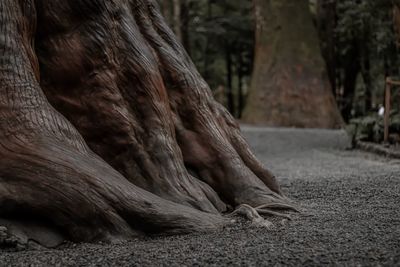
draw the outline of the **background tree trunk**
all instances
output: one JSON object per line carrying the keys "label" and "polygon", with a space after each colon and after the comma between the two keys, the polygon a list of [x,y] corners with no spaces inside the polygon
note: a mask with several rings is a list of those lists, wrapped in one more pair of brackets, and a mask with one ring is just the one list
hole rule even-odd
{"label": "background tree trunk", "polygon": [[282,126],[336,128],[342,126],[342,120],[335,102],[325,69],[325,64],[321,56],[317,32],[313,25],[307,0],[294,0],[286,1],[270,0],[266,1],[254,0],[256,28],[255,62],[251,88],[243,117],[244,122],[277,126]]}
{"label": "background tree trunk", "polygon": [[326,63],[328,75],[332,90],[335,95],[337,84],[336,86],[337,69],[337,50],[336,43],[337,43],[335,30],[337,21],[336,6],[336,0],[317,0],[317,23],[319,36],[321,47],[322,55]]}
{"label": "background tree trunk", "polygon": [[348,123],[352,116],[353,105],[355,93],[357,82],[357,77],[361,70],[359,42],[358,40],[353,40],[353,44],[343,57],[342,63],[343,65],[343,97],[344,101],[341,108],[341,112],[344,119]]}
{"label": "background tree trunk", "polygon": [[225,58],[226,70],[226,86],[227,84],[226,91],[226,95],[228,111],[232,114],[235,114],[235,104],[233,90],[233,66],[231,49],[231,45],[227,42],[225,45],[226,60]]}
{"label": "background tree trunk", "polygon": [[189,27],[190,21],[190,17],[191,1],[187,0],[183,0],[182,2],[181,0],[181,26],[182,40],[182,44],[186,50],[186,51],[190,57],[191,52],[190,35]]}
{"label": "background tree trunk", "polygon": [[239,119],[241,118],[244,104],[243,97],[243,56],[241,51],[237,56],[238,61],[237,64],[237,71],[238,87],[237,100],[238,104],[237,109],[237,116]]}
{"label": "background tree trunk", "polygon": [[173,0],[158,0],[160,1],[160,5],[161,11],[165,19],[168,24],[168,25],[172,26],[173,25],[172,14],[172,6],[171,1]]}
{"label": "background tree trunk", "polygon": [[172,0],[173,6],[173,28],[179,42],[182,43],[183,38],[182,37],[182,33],[181,8],[181,1],[179,0]]}

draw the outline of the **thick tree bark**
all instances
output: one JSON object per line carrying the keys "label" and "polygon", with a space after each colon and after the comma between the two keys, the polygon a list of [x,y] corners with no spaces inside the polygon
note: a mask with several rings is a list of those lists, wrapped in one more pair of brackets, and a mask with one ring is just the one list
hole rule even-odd
{"label": "thick tree bark", "polygon": [[27,0],[23,1],[5,0],[0,2],[0,166],[0,224],[7,226],[9,236],[24,230],[26,240],[31,239],[48,246],[58,244],[58,240],[69,239],[75,241],[118,240],[145,233],[162,233],[171,234],[218,229],[229,221],[220,214],[242,204],[247,204],[265,212],[265,203],[269,207],[290,208],[274,177],[252,154],[232,116],[212,98],[210,91],[175,36],[165,23],[153,0],[102,0],[64,1]]}
{"label": "thick tree bark", "polygon": [[243,115],[243,120],[250,123],[279,126],[337,128],[343,124],[329,84],[325,69],[325,64],[322,58],[316,31],[313,25],[307,0],[294,0],[288,1],[270,0],[266,1],[254,0],[256,27],[256,37],[255,64],[248,104]]}

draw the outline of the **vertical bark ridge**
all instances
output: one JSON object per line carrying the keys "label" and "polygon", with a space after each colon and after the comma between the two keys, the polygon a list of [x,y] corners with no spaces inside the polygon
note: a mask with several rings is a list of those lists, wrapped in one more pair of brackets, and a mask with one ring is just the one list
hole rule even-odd
{"label": "vertical bark ridge", "polygon": [[286,202],[274,179],[250,152],[236,122],[212,97],[210,89],[161,17],[153,0],[101,0],[63,1],[30,0],[17,2],[6,0],[0,3],[0,156],[0,223],[6,219],[23,221],[18,215],[25,213],[33,220],[45,225],[49,224],[64,237],[76,241],[115,240],[129,238],[135,235],[161,233],[172,234],[216,230],[228,223],[220,214],[228,207],[243,204],[257,205]]}
{"label": "vertical bark ridge", "polygon": [[[145,10],[138,12],[142,16],[138,19],[143,24],[144,34],[153,47],[158,53],[161,63],[160,68],[164,70],[164,79],[170,86],[168,92],[170,96],[172,108],[177,115],[178,126],[176,125],[179,143],[186,159],[188,165],[192,166],[200,173],[200,177],[212,187],[231,204],[236,205],[244,203],[249,203],[255,205],[261,202],[277,201],[280,197],[269,189],[266,184],[270,185],[280,195],[280,191],[274,177],[267,172],[261,165],[242,148],[241,151],[247,164],[243,162],[241,157],[231,143],[231,130],[226,121],[230,116],[225,109],[221,108],[212,98],[208,97],[211,93],[207,85],[198,73],[180,45],[173,38],[173,34],[165,25],[152,0]],[[243,146],[244,139],[240,135],[239,130],[234,133],[239,135],[234,141],[240,140]],[[257,173],[263,177],[264,184],[249,167],[253,168]],[[201,151],[198,156],[192,155],[193,151],[197,152]],[[233,118],[228,122],[232,124]],[[198,104],[193,106],[194,101]]]}
{"label": "vertical bark ridge", "polygon": [[[2,69],[0,75],[0,94],[3,96],[0,101],[0,116],[2,129],[1,134],[5,137],[19,136],[20,141],[27,135],[55,135],[61,140],[66,140],[81,150],[86,150],[83,140],[76,131],[74,131],[62,116],[54,111],[45,99],[44,95],[39,86],[37,79],[38,65],[32,49],[28,48],[33,41],[33,33],[25,31],[34,29],[26,24],[34,24],[35,18],[34,5],[30,2],[24,2],[21,9],[18,3],[12,3],[8,0],[1,3],[0,25],[1,29],[0,61]],[[22,13],[23,8],[29,8],[29,12],[25,14]]]}
{"label": "vertical bark ridge", "polygon": [[[70,47],[68,36],[56,35],[46,36],[46,33],[39,33],[46,42],[38,42],[38,53],[43,75],[42,85],[51,103],[59,109],[78,129],[93,150],[135,184],[162,197],[207,211],[216,213],[225,210],[224,205],[213,190],[190,176],[184,165],[180,149],[176,142],[175,131],[168,96],[158,67],[156,54],[143,37],[141,31],[141,27],[129,9],[123,4],[117,7],[111,3],[106,4],[107,11],[94,23],[83,20],[80,28],[70,34],[77,35],[75,43],[79,44],[78,48],[71,48],[80,51],[81,55],[71,54],[74,65],[86,72],[77,78],[72,74],[56,79],[59,68],[57,59],[60,52],[65,50],[64,44]],[[80,36],[88,36],[85,41],[79,40]],[[74,84],[65,83],[69,80],[76,79]],[[103,38],[91,38],[92,35],[99,35]],[[45,13],[42,17],[51,17]],[[106,26],[100,28],[98,24]],[[107,53],[101,52],[105,48]]]}
{"label": "vertical bark ridge", "polygon": [[[22,225],[29,219],[37,220],[41,223],[50,222],[54,228],[59,229],[64,237],[76,241],[88,241],[125,239],[142,232],[147,233],[184,233],[216,229],[227,222],[220,216],[206,213],[165,200],[132,184],[90,150],[74,127],[50,106],[35,76],[27,48],[33,41],[23,39],[35,34],[24,34],[20,31],[30,29],[22,23],[35,22],[23,19],[23,11],[25,7],[11,0],[0,1],[0,121],[1,125],[0,132],[0,195],[0,222],[4,219],[19,220]],[[21,220],[21,213],[26,216]]]}

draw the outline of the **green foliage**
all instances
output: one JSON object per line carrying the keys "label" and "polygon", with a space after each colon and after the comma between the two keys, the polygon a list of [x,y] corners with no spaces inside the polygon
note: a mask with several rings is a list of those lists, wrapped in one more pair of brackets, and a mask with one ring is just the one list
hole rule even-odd
{"label": "green foliage", "polygon": [[386,76],[390,76],[397,79],[400,73],[399,68],[399,56],[393,22],[393,5],[392,0],[343,0],[337,1],[337,8],[336,12],[338,17],[336,31],[336,52],[339,63],[339,72],[341,72],[341,77],[345,76],[344,71],[345,65],[355,61],[360,65],[360,77],[357,81],[357,89],[355,93],[353,115],[367,115],[370,110],[366,107],[365,102],[370,100],[373,110],[378,107],[379,104],[383,104],[384,82]]}
{"label": "green foliage", "polygon": [[395,38],[393,30],[393,22],[390,13],[391,15],[393,5],[391,0],[366,0],[362,1],[350,0],[345,0],[343,1],[338,1],[337,6],[338,21],[336,30],[337,30],[338,41],[341,49],[341,54],[345,55],[350,48],[354,40],[358,40],[369,47],[377,54],[382,56],[386,53],[390,53],[394,43]]}
{"label": "green foliage", "polygon": [[368,141],[381,142],[383,139],[383,118],[376,115],[371,115],[366,117],[351,119],[348,129],[351,129],[351,133],[356,141]]}
{"label": "green foliage", "polygon": [[[376,115],[378,114],[374,114],[368,116],[357,118],[352,119],[347,129],[351,136],[353,136],[354,140],[359,141],[371,141],[379,143],[383,141],[384,131],[384,122],[383,117]],[[389,133],[400,133],[400,115],[397,110],[393,110],[390,115]]]}

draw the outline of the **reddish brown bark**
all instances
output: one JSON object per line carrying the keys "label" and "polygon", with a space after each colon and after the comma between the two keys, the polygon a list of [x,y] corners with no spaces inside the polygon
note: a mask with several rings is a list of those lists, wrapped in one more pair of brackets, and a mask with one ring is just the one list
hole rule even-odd
{"label": "reddish brown bark", "polygon": [[[171,31],[166,25],[153,0],[113,0],[55,1],[33,0],[20,1],[7,0],[0,2],[0,158],[0,222],[11,228],[32,229],[24,236],[46,245],[55,244],[57,240],[70,239],[75,241],[118,240],[145,233],[183,233],[216,229],[225,225],[228,221],[220,214],[238,205],[247,204],[254,207],[269,203],[274,207],[286,207],[287,199],[283,196],[275,179],[252,154],[232,116],[214,100],[208,87]],[[38,226],[46,239],[38,240],[36,230]],[[21,220],[22,213],[27,219]]]}
{"label": "reddish brown bark", "polygon": [[309,8],[309,2],[305,0],[292,0],[288,1],[272,0],[254,0],[256,27],[256,36],[255,59],[251,90],[250,90],[247,103],[243,116],[245,122],[265,125],[295,127],[330,128],[336,128],[342,126],[342,120],[334,99],[325,70],[325,64],[322,57],[316,30],[313,24]]}

